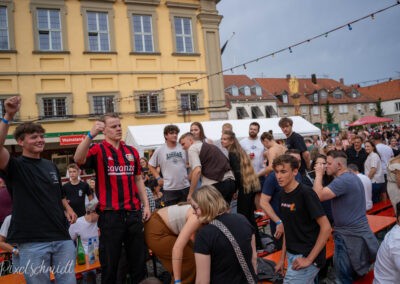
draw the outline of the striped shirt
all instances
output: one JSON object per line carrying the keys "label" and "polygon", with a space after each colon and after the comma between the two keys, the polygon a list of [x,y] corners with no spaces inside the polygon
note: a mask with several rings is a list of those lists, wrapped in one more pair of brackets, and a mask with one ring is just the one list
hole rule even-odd
{"label": "striped shirt", "polygon": [[98,207],[100,211],[107,210],[141,210],[140,201],[137,187],[135,183],[135,176],[141,176],[141,169],[139,161],[139,155],[136,149],[127,145],[121,141],[118,149],[114,148],[109,142],[103,141],[102,143],[92,144],[86,157],[86,163],[82,166],[85,168],[93,168],[96,172],[96,194],[99,200]]}

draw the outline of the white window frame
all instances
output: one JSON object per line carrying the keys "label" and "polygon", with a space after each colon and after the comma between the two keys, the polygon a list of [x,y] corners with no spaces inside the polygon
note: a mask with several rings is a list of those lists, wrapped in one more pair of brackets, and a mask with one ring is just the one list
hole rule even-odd
{"label": "white window frame", "polygon": [[[92,93],[87,93],[87,96],[89,104],[89,113],[91,117],[95,117],[100,116],[106,113],[112,112],[117,114],[119,110],[119,106],[117,102],[118,102],[119,94],[118,92],[94,92]],[[95,107],[94,102],[96,97],[97,98],[100,97],[104,98],[101,112],[95,112]],[[104,100],[106,97],[112,98],[113,109],[112,111],[108,111]]]}
{"label": "white window frame", "polygon": [[[199,94],[197,93],[192,93],[186,92],[188,93],[181,93],[180,96],[180,110],[183,111],[188,111],[193,112],[199,111],[200,107],[199,100]],[[188,98],[187,99],[187,103],[189,107],[185,108],[184,107],[184,97]],[[192,108],[192,101],[193,97],[195,100],[195,107]]]}
{"label": "white window frame", "polygon": [[[62,51],[63,49],[63,38],[62,33],[63,33],[62,29],[63,29],[62,25],[61,12],[59,9],[41,8],[41,7],[36,9],[36,20],[37,26],[36,26],[38,42],[38,50],[41,51]],[[43,11],[46,13],[47,27],[39,27],[39,11]],[[57,12],[59,28],[55,28],[51,27],[51,17],[50,12],[55,11]],[[48,36],[48,49],[42,47],[41,44],[42,43],[41,38],[41,34],[47,34]],[[59,46],[57,47],[53,46],[55,45],[53,36],[58,34]]]}
{"label": "white window frame", "polygon": [[[36,94],[36,102],[38,106],[38,110],[39,116],[41,120],[64,120],[69,119],[72,115],[72,93],[42,93],[40,94]],[[64,99],[65,114],[61,116],[58,116],[56,110],[55,100],[57,100],[58,99]],[[46,99],[50,99],[52,100],[53,108],[53,115],[51,116],[45,116],[44,101]]]}
{"label": "white window frame", "polygon": [[[9,50],[10,48],[10,36],[9,25],[8,6],[6,6],[0,5],[0,9],[4,9],[5,12],[4,17],[5,25],[0,25],[0,33],[5,32],[6,43],[6,47],[3,48],[0,44],[0,50]],[[1,21],[0,22],[1,24]]]}
{"label": "white window frame", "polygon": [[[151,93],[149,94],[140,94],[139,97],[139,114],[156,114],[160,113],[160,109],[159,96],[157,93]],[[151,99],[154,98],[156,99],[156,104],[155,109],[152,105],[153,101],[152,103]],[[146,109],[148,110],[142,109],[142,105],[145,98],[146,100]],[[154,110],[152,109],[153,107],[154,109]]]}
{"label": "white window frame", "polygon": [[333,113],[334,109],[333,110],[333,105],[329,105],[329,109],[328,109],[330,113]]}
{"label": "white window frame", "polygon": [[[89,10],[87,11],[86,12],[86,22],[87,32],[88,50],[91,52],[110,52],[111,50],[110,32],[109,17],[108,12],[102,11],[93,11]],[[96,29],[90,30],[89,25],[89,15],[91,14],[95,15],[95,17]],[[100,17],[101,15],[105,15],[106,23],[102,23],[106,25],[107,29],[105,30],[101,30],[100,27],[101,23],[99,22],[101,21]],[[103,49],[101,39],[101,35],[106,35],[107,37],[107,44],[108,46]],[[90,37],[91,35],[96,36],[97,46],[91,46]]]}
{"label": "white window frame", "polygon": [[[154,36],[153,27],[153,16],[149,15],[133,13],[131,16],[132,26],[133,47],[135,52],[144,53],[151,53],[155,52]],[[145,32],[144,29],[144,17],[148,17],[150,20],[150,32]],[[135,22],[134,18],[139,16],[140,20],[140,31],[136,32],[135,33],[135,28],[139,28],[135,26]],[[151,48],[147,49],[146,48],[146,39],[147,35],[151,37]],[[140,39],[140,47],[136,45],[136,38]]]}
{"label": "white window frame", "polygon": [[369,103],[369,111],[371,111],[375,110],[376,106],[374,103]]}
{"label": "white window frame", "polygon": [[[96,115],[102,115],[107,113],[111,113],[115,112],[114,101],[114,96],[112,95],[100,95],[96,96],[93,96],[92,100],[93,114]],[[99,111],[95,110],[100,107],[102,109]],[[112,109],[109,108],[109,104],[113,105],[112,106]],[[97,105],[95,104],[99,102],[100,104],[101,105]],[[97,100],[101,99],[100,101]]]}
{"label": "white window frame", "polygon": [[394,106],[395,104],[395,112],[399,112],[400,110],[400,102],[395,102]]}
{"label": "white window frame", "polygon": [[308,112],[308,107],[306,106],[301,106],[301,113],[303,114],[307,114]]}
{"label": "white window frame", "polygon": [[[189,17],[179,16],[175,16],[174,19],[175,42],[175,44],[177,53],[190,53],[188,54],[194,53],[195,50],[193,36],[193,30],[192,19]],[[178,50],[178,39],[182,39],[183,46],[183,50]],[[186,22],[186,24],[188,23],[190,28],[190,32],[186,34],[184,27]],[[181,26],[181,30],[179,32],[177,29],[177,21],[180,21]],[[187,44],[186,39],[190,40]],[[186,45],[190,43],[191,47]]]}
{"label": "white window frame", "polygon": [[320,114],[320,110],[318,104],[317,106],[313,106],[313,115],[319,115]]}
{"label": "white window frame", "polygon": [[282,96],[282,100],[284,104],[288,104],[288,95],[287,94],[283,94]]}
{"label": "white window frame", "polygon": [[339,105],[339,113],[348,113],[348,106],[346,104],[343,104]]}
{"label": "white window frame", "polygon": [[[43,116],[40,116],[44,119],[59,119],[66,118],[68,115],[68,111],[67,98],[65,97],[53,97],[49,96],[51,97],[44,97],[42,98]],[[45,102],[48,101],[51,105],[50,114],[46,114],[46,109]],[[59,113],[59,111],[58,111],[61,106],[63,112]],[[59,102],[62,102],[62,106],[58,105]]]}

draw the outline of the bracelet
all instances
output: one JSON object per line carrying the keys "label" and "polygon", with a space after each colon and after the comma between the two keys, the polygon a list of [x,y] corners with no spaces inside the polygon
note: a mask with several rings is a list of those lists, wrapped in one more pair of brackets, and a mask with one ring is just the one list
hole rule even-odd
{"label": "bracelet", "polygon": [[178,279],[174,281],[175,284],[183,282],[179,279]]}
{"label": "bracelet", "polygon": [[13,252],[11,253],[15,255],[18,251],[18,249],[14,247],[12,251]]}
{"label": "bracelet", "polygon": [[276,223],[276,225],[278,225],[282,224],[282,220],[278,220]]}
{"label": "bracelet", "polygon": [[95,136],[92,136],[90,132],[90,130],[87,134],[88,137],[92,140],[93,140]]}
{"label": "bracelet", "polygon": [[8,124],[9,124],[9,120],[8,120],[3,117],[2,116],[1,120],[3,123]]}
{"label": "bracelet", "polygon": [[155,179],[158,181],[162,178],[160,176]]}

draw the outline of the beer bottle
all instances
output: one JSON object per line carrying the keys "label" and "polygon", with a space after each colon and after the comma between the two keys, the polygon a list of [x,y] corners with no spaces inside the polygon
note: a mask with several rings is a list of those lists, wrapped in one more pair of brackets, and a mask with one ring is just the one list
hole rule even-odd
{"label": "beer bottle", "polygon": [[80,266],[81,265],[86,263],[86,259],[85,254],[84,247],[83,247],[80,235],[78,235],[77,248],[77,262]]}

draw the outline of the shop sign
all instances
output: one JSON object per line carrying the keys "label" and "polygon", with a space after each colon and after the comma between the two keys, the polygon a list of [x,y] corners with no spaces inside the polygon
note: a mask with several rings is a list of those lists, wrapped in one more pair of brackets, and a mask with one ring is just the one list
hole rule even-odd
{"label": "shop sign", "polygon": [[81,143],[84,140],[85,136],[85,135],[80,134],[82,135],[75,135],[61,136],[59,137],[60,141],[60,145],[77,145]]}

